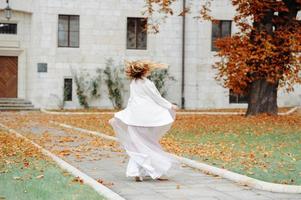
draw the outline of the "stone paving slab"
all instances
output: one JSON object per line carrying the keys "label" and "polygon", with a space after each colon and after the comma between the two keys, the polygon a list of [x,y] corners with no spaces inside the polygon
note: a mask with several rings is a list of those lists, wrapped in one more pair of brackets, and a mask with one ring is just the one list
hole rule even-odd
{"label": "stone paving slab", "polygon": [[[288,194],[267,192],[253,189],[239,185],[227,180],[217,177],[207,175],[197,170],[181,166],[176,166],[169,172],[169,181],[156,181],[148,179],[143,182],[135,182],[130,178],[125,177],[127,156],[119,152],[108,152],[100,147],[94,151],[89,152],[92,153],[101,153],[105,155],[110,155],[107,157],[105,156],[100,159],[92,160],[88,158],[79,160],[73,154],[62,158],[96,180],[101,179],[107,184],[113,183],[113,185],[106,185],[125,198],[131,200],[212,200],[287,200],[301,200],[301,194]],[[21,133],[28,134],[29,131],[37,136],[46,131],[54,137],[59,136],[66,136],[70,135],[67,131],[57,127],[46,127],[37,123],[31,123],[18,130]],[[84,141],[81,137],[74,137],[75,141],[67,144],[74,146],[79,145],[92,140],[93,136],[88,136]],[[45,148],[49,148],[58,144],[47,144]],[[76,140],[76,138],[80,139],[80,141]]]}

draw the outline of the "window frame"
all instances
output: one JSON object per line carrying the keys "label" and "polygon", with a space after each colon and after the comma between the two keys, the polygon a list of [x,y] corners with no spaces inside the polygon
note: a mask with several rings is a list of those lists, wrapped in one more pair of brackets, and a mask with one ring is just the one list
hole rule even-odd
{"label": "window frame", "polygon": [[[146,39],[145,44],[145,48],[138,48],[138,36],[137,38],[138,32],[138,25],[137,27],[138,23],[138,21],[139,19],[141,23],[142,20],[145,20],[146,22],[146,26],[148,22],[148,18],[146,17],[127,17],[126,20],[126,49],[129,50],[147,50],[148,44],[148,35],[147,30],[145,31]],[[129,20],[135,20],[135,42],[136,40],[135,44],[136,44],[134,48],[129,47],[128,36],[128,30],[129,32],[128,26]]]}
{"label": "window frame", "polygon": [[[71,77],[64,77],[63,80],[63,101],[66,102],[72,102],[73,100],[73,78]],[[71,80],[71,86],[70,90],[71,92],[71,99],[66,98],[65,93],[66,83],[65,81],[67,80]]]}
{"label": "window frame", "polygon": [[[60,48],[80,48],[80,15],[73,15],[63,14],[59,14],[58,17],[58,28],[57,32],[58,36],[57,41],[57,46]],[[68,17],[68,27],[67,34],[68,32],[67,38],[68,44],[67,46],[61,45],[60,46],[59,39],[59,32],[60,32],[59,28],[60,16],[63,16]],[[70,43],[70,18],[72,17],[78,17],[78,46],[71,46]]]}
{"label": "window frame", "polygon": [[[225,37],[227,37],[222,35],[223,31],[222,27],[223,27],[222,23],[225,22],[230,22],[229,25],[230,25],[229,30],[229,34],[228,36],[231,36],[232,34],[232,24],[233,20],[216,20],[218,21],[217,23],[219,24],[217,24],[213,22],[210,24],[212,25],[211,28],[211,51],[214,52],[218,51],[218,49],[214,44],[216,40],[217,39]],[[214,25],[218,25],[219,31],[219,36],[217,37],[213,37],[213,27]]]}
{"label": "window frame", "polygon": [[[233,93],[233,91],[231,90],[229,90],[229,104],[248,104],[248,100],[249,96],[247,95],[241,95]],[[235,101],[232,101],[233,98],[235,98]]]}

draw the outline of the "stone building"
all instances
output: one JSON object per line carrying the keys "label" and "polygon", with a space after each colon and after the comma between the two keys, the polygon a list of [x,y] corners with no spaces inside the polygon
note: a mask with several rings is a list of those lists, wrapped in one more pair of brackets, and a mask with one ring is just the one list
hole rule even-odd
{"label": "stone building", "polygon": [[[176,15],[168,18],[162,23],[158,34],[147,34],[140,28],[148,19],[142,13],[145,8],[145,1],[141,0],[16,0],[10,0],[9,4],[13,10],[11,19],[7,20],[4,15],[5,1],[1,0],[0,5],[1,10],[0,15],[0,80],[4,81],[0,87],[0,98],[13,97],[28,99],[37,107],[56,108],[63,97],[64,87],[72,85],[72,93],[68,93],[66,107],[73,108],[79,107],[75,89],[74,79],[71,69],[78,71],[84,71],[92,76],[96,74],[96,70],[105,68],[107,60],[111,58],[117,63],[121,63],[125,60],[142,59],[149,59],[170,64],[169,72],[176,80],[168,84],[168,92],[167,99],[180,105],[183,97],[185,98],[185,107],[190,109],[199,108],[222,108],[245,107],[244,99],[230,94],[229,90],[222,87],[214,78],[215,72],[211,66],[214,62],[215,49],[213,43],[214,39],[237,31],[232,21],[234,14],[234,10],[228,0],[216,0],[212,5],[212,13],[214,17],[220,20],[220,24],[214,25],[209,21],[201,22],[195,18],[201,0],[186,1],[193,8],[192,13],[186,16],[185,23],[185,29],[183,29],[183,17]],[[300,104],[301,86],[296,86],[294,93],[289,94],[279,91],[279,106],[292,106]],[[112,106],[106,94],[106,89],[103,84],[101,97],[90,102],[92,106],[107,108]],[[173,5],[176,11],[181,11],[183,4],[179,1]],[[185,79],[182,83],[182,67],[185,67]],[[183,84],[184,90],[183,96],[181,94]],[[185,36],[183,41],[183,32]]]}

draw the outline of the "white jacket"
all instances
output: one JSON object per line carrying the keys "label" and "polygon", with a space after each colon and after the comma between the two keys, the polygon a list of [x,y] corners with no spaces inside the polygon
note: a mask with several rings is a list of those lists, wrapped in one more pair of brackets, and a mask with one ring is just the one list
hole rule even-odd
{"label": "white jacket", "polygon": [[175,113],[172,109],[172,104],[161,96],[154,83],[146,78],[141,79],[132,80],[130,87],[130,97],[128,101],[127,107],[123,110],[119,112],[115,113],[115,117],[119,119],[128,125],[148,127],[161,126],[169,124],[173,122],[175,118]]}

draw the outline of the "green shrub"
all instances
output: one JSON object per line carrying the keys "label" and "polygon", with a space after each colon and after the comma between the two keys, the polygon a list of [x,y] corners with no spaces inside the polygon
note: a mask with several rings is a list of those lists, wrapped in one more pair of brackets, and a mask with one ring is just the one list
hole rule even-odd
{"label": "green shrub", "polygon": [[160,93],[164,98],[167,95],[166,82],[169,80],[175,81],[176,79],[172,76],[170,76],[168,70],[166,69],[164,70],[157,70],[153,71],[149,77],[150,80],[153,81]]}
{"label": "green shrub", "polygon": [[96,76],[91,80],[89,88],[91,97],[99,98],[101,96],[101,92],[100,90],[102,82],[102,69],[99,69],[99,67],[96,71]]}
{"label": "green shrub", "polygon": [[124,83],[123,81],[125,80],[124,71],[123,67],[115,65],[113,59],[108,59],[106,63],[106,67],[104,71],[103,70],[104,76],[104,80],[107,86],[109,95],[109,99],[110,99],[115,109],[119,109],[123,107],[124,99],[123,97],[124,93]]}
{"label": "green shrub", "polygon": [[87,86],[87,81],[84,79],[87,78],[88,74],[86,76],[81,71],[79,75],[78,72],[72,69],[72,72],[76,86],[76,92],[80,105],[84,107],[85,108],[89,108],[88,99],[88,97],[85,91],[88,91],[86,90]]}

